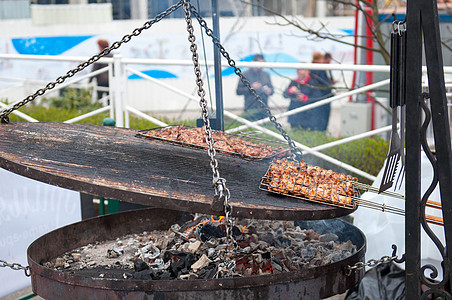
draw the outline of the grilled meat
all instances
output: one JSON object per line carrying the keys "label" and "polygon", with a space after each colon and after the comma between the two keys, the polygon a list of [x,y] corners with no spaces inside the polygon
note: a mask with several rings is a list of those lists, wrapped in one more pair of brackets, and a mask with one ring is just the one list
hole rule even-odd
{"label": "grilled meat", "polygon": [[276,160],[272,162],[267,173],[268,185],[268,189],[279,193],[305,197],[305,198],[337,205],[342,206],[353,206],[352,197],[356,192],[352,182],[357,182],[357,178],[344,174],[335,172],[331,170],[326,170],[316,166],[307,165],[304,161],[298,162],[292,161],[284,158]]}
{"label": "grilled meat", "polygon": [[[277,147],[266,145],[262,143],[256,143],[242,139],[242,138],[232,136],[220,131],[212,131],[212,138],[214,142],[213,147],[217,150],[229,153],[233,153],[247,157],[258,158],[266,158],[282,152],[287,149],[283,147]],[[190,128],[183,125],[179,125],[156,130],[149,130],[144,134],[149,137],[158,138],[178,142],[184,144],[205,147],[207,146],[206,135],[204,131],[204,127],[196,128]]]}

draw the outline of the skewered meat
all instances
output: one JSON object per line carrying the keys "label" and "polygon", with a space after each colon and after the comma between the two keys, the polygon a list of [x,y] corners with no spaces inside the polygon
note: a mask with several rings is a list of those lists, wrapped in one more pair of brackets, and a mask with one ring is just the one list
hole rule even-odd
{"label": "skewered meat", "polygon": [[357,192],[354,188],[353,183],[357,182],[357,178],[344,174],[335,172],[331,170],[326,170],[316,166],[307,165],[304,161],[298,162],[293,161],[285,159],[277,159],[272,162],[267,172],[266,178],[269,190],[279,193],[297,196],[301,196],[305,198],[319,202],[323,202],[341,206],[354,206],[352,198]]}
{"label": "skewered meat", "polygon": [[[239,154],[246,157],[259,158],[264,158],[273,156],[287,150],[286,148],[266,145],[263,143],[257,143],[245,140],[241,138],[228,135],[221,131],[212,131],[212,137],[214,142],[213,147],[217,150],[229,153]],[[179,125],[155,130],[146,131],[145,136],[154,138],[158,138],[189,145],[207,147],[206,136],[204,131],[204,127],[196,128],[185,127],[184,125]]]}

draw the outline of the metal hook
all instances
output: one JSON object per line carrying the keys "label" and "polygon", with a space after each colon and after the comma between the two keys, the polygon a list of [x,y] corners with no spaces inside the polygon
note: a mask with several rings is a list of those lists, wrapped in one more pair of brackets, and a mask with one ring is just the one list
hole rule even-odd
{"label": "metal hook", "polygon": [[405,254],[403,254],[399,260],[397,257],[397,247],[394,243],[392,246],[393,251],[392,253],[392,257],[396,257],[393,260],[398,263],[402,263],[406,261],[405,256]]}

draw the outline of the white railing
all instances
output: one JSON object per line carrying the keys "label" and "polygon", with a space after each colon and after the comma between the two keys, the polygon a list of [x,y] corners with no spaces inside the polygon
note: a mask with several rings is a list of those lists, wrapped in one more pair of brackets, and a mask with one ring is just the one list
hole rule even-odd
{"label": "white railing", "polygon": [[[132,65],[160,65],[193,66],[193,62],[189,60],[132,59],[124,58],[117,52],[112,58],[104,57],[98,62],[108,64],[108,67],[69,79],[65,83],[57,85],[53,90],[61,89],[85,81],[89,78],[103,72],[109,72],[110,82],[109,92],[105,102],[111,103],[104,107],[63,122],[68,123],[73,123],[89,117],[110,110],[110,116],[114,116],[117,126],[124,127],[129,127],[129,114],[132,113],[160,126],[166,126],[167,124],[129,105],[127,99],[127,74],[131,73],[139,76],[151,83],[164,88],[170,92],[183,96],[192,101],[199,102],[199,98],[176,87],[170,85],[164,80],[155,79],[133,68]],[[299,63],[276,63],[236,62],[236,66],[241,68],[257,66],[274,69],[297,69],[301,68],[310,69],[352,71],[389,73],[389,66],[352,65]],[[380,133],[390,131],[391,126],[386,126],[378,129],[322,145],[311,148],[296,141],[295,144],[305,153],[309,153],[368,179],[375,181],[376,177],[326,155],[319,151]],[[276,115],[277,118],[281,118],[365,92],[387,85],[390,80],[384,80],[379,82],[342,93],[315,103]],[[227,132],[235,132],[251,127],[283,141],[284,137],[259,125],[269,121],[265,119],[251,122],[225,109],[223,114],[228,118],[244,124]],[[84,62],[89,58],[81,57],[48,56],[36,55],[22,55],[0,54],[0,59],[40,60],[47,61]],[[13,112],[19,116],[30,122],[38,122],[38,121],[18,111]],[[203,61],[201,65],[214,66],[214,61]],[[445,73],[452,73],[452,67],[444,67]],[[9,107],[0,101],[0,108]],[[222,66],[226,67],[230,66],[226,62],[222,62]]]}

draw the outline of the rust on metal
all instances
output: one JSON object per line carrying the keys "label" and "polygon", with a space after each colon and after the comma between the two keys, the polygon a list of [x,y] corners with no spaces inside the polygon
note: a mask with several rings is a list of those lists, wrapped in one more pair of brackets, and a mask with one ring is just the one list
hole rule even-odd
{"label": "rust on metal", "polygon": [[[206,151],[164,143],[155,140],[145,139],[135,137],[137,130],[93,125],[53,123],[15,123],[0,125],[0,167],[36,180],[92,195],[150,206],[185,211],[215,214],[210,205],[214,196],[211,171]],[[218,153],[217,157],[222,177],[227,180],[227,186],[231,193],[231,202],[234,216],[249,218],[297,220],[330,219],[350,214],[351,210],[319,204],[277,195],[259,190],[259,181],[267,170],[269,161],[251,161]]]}

